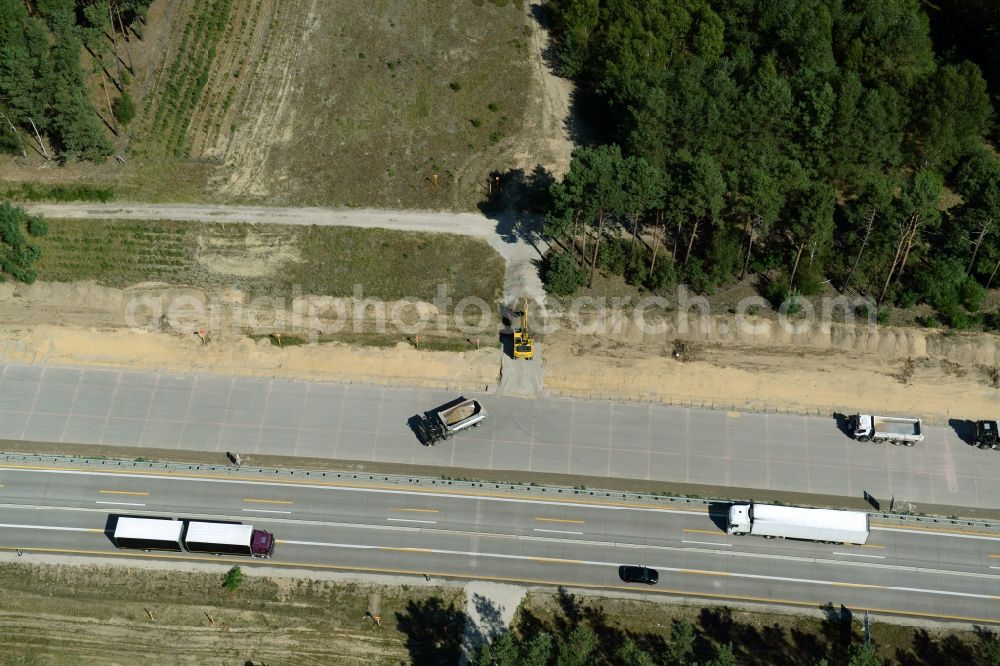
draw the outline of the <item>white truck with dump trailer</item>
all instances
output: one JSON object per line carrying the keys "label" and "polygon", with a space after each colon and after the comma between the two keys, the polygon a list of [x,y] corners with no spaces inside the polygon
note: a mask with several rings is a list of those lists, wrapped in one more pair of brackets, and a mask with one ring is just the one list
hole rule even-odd
{"label": "white truck with dump trailer", "polygon": [[442,439],[448,439],[458,432],[473,427],[479,427],[487,417],[487,413],[477,400],[460,398],[458,400],[431,411],[425,413],[420,424],[420,436],[424,443],[431,445]]}
{"label": "white truck with dump trailer", "polygon": [[896,445],[912,446],[918,442],[922,442],[924,437],[920,418],[904,418],[879,416],[864,414],[858,414],[851,418],[852,433],[855,439],[860,442],[866,442],[871,441],[875,443],[891,442]]}
{"label": "white truck with dump trailer", "polygon": [[869,535],[869,518],[866,512],[782,506],[754,503],[733,505],[729,508],[727,533],[735,535],[756,535],[771,538],[785,538],[835,543],[865,544]]}

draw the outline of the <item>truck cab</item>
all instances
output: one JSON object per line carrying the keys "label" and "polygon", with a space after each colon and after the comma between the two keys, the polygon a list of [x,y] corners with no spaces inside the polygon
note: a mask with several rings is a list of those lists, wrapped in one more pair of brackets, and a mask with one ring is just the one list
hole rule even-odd
{"label": "truck cab", "polygon": [[751,530],[752,514],[751,516],[752,506],[748,504],[740,504],[736,505],[732,505],[729,510],[727,531],[729,534],[740,535],[749,534]]}
{"label": "truck cab", "polygon": [[981,420],[974,423],[974,444],[981,449],[992,449],[996,450],[1000,449],[1000,437],[998,437],[998,425],[997,421],[989,421]]}
{"label": "truck cab", "polygon": [[270,558],[273,554],[275,546],[275,539],[272,533],[264,530],[259,530],[255,529],[252,533],[251,542],[251,553],[253,557],[266,558]]}
{"label": "truck cab", "polygon": [[852,418],[851,424],[855,439],[862,442],[871,439],[874,433],[873,418],[871,415],[858,414]]}

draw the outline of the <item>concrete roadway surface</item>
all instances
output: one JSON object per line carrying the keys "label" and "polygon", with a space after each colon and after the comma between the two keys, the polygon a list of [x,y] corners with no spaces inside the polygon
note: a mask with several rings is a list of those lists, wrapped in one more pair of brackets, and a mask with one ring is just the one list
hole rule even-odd
{"label": "concrete roadway surface", "polygon": [[899,510],[906,503],[1000,509],[1000,453],[970,447],[949,427],[925,427],[926,440],[911,448],[852,441],[832,418],[744,413],[643,404],[547,397],[533,400],[493,394],[466,394],[481,400],[490,415],[484,425],[429,448],[421,445],[407,423],[412,417],[457,398],[454,392],[348,384],[7,364],[0,364],[0,439],[207,451],[258,454],[486,470],[506,470],[733,487],[859,498],[866,492],[880,500],[885,510],[893,497]]}
{"label": "concrete roadway surface", "polygon": [[[585,500],[533,499],[502,494],[308,479],[265,480],[238,472],[229,474],[96,471],[92,469],[6,463],[0,466],[0,551],[21,550],[29,563],[33,553],[197,561],[412,575],[641,592],[732,602],[770,603],[797,607],[845,606],[857,612],[982,624],[1000,624],[1000,532],[905,527],[876,523],[865,547],[728,536],[724,531],[723,508],[691,510]],[[153,516],[238,521],[272,531],[279,541],[272,560],[116,550],[108,537],[116,515]],[[643,564],[660,570],[660,583],[652,587],[624,584],[616,575],[620,564]]]}

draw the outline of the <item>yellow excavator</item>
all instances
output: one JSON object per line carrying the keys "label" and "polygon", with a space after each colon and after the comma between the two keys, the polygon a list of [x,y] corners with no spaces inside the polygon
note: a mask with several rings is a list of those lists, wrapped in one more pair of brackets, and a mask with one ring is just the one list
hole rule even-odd
{"label": "yellow excavator", "polygon": [[513,355],[514,359],[522,359],[529,360],[533,359],[534,353],[534,337],[529,333],[527,311],[527,297],[524,301],[523,309],[515,314],[521,318],[520,327],[514,333],[514,340]]}

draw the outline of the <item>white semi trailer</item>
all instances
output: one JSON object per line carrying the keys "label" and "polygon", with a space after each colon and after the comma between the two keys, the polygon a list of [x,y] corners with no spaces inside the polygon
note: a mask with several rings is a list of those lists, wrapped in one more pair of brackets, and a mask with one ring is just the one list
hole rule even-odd
{"label": "white semi trailer", "polygon": [[750,503],[730,506],[727,532],[736,535],[753,535],[836,543],[865,544],[869,535],[869,518],[866,512],[795,507]]}
{"label": "white semi trailer", "polygon": [[116,522],[113,538],[116,547],[150,550],[182,551],[182,534],[184,523],[170,519],[158,518],[145,518],[119,517]]}
{"label": "white semi trailer", "polygon": [[852,429],[855,439],[860,442],[866,442],[871,441],[875,443],[891,442],[896,445],[912,446],[918,442],[922,442],[924,438],[920,419],[878,416],[865,414],[859,414],[852,417]]}

